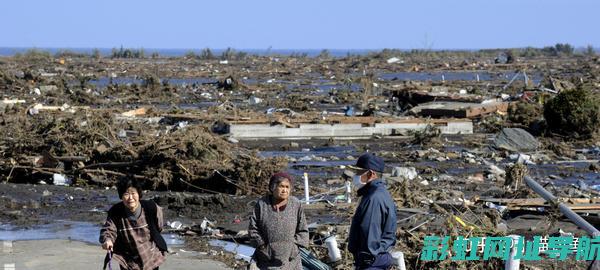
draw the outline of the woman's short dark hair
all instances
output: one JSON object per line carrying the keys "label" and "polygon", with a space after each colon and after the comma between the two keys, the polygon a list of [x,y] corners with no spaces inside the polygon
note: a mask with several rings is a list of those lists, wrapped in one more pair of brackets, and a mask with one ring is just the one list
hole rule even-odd
{"label": "woman's short dark hair", "polygon": [[142,198],[142,190],[140,182],[134,179],[133,176],[126,176],[121,178],[120,178],[117,185],[117,189],[119,197],[119,198],[123,198],[123,194],[131,187],[135,188],[138,192],[139,198]]}

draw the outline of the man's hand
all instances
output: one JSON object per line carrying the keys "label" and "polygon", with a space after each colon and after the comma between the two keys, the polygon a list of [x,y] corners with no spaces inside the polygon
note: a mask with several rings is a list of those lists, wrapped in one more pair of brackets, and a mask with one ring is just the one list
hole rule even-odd
{"label": "man's hand", "polygon": [[112,241],[107,239],[102,245],[102,247],[104,250],[108,250],[112,251],[113,249],[113,243]]}

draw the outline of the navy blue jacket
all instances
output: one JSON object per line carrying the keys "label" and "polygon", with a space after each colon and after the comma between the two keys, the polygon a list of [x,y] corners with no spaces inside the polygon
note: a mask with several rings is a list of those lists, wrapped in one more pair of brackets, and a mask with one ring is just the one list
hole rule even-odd
{"label": "navy blue jacket", "polygon": [[380,179],[376,179],[366,185],[358,190],[358,195],[362,197],[353,218],[349,234],[348,250],[357,258],[360,252],[368,252],[374,256],[383,253],[388,252],[394,247],[396,240],[396,231],[397,225],[396,206],[385,186],[385,183]]}

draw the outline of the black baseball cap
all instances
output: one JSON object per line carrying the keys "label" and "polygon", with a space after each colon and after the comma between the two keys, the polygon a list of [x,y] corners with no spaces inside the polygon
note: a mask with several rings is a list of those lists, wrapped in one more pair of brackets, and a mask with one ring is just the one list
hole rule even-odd
{"label": "black baseball cap", "polygon": [[384,160],[380,157],[374,155],[374,154],[370,153],[366,153],[361,155],[358,159],[355,166],[349,164],[348,168],[354,171],[368,170],[372,170],[380,173],[384,172]]}

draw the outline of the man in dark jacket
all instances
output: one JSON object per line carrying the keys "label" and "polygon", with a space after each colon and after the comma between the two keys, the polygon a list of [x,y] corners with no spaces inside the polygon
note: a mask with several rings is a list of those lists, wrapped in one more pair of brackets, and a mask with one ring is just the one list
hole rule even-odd
{"label": "man in dark jacket", "polygon": [[383,159],[372,154],[367,153],[360,156],[355,166],[349,166],[354,171],[353,182],[358,189],[358,196],[362,197],[353,217],[349,234],[348,249],[354,256],[354,262],[357,269],[389,269],[392,265],[393,260],[390,251],[394,247],[396,240],[396,230],[397,224],[395,204],[386,188],[381,176],[384,169],[384,163]]}

